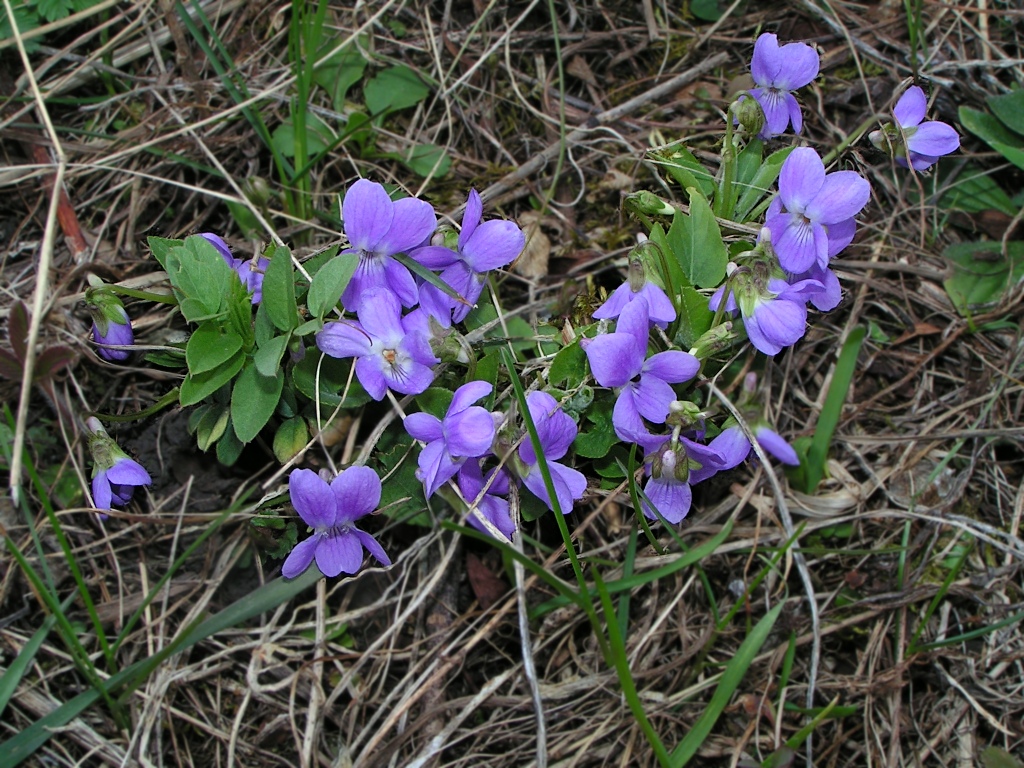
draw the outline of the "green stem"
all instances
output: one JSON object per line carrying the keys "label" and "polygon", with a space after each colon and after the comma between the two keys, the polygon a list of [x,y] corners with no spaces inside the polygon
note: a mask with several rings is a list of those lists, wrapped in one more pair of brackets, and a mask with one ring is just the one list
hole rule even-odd
{"label": "green stem", "polygon": [[833,149],[822,157],[823,164],[828,165],[850,146],[859,141],[867,132],[871,128],[878,124],[878,119],[873,116],[864,121],[851,133]]}
{"label": "green stem", "polygon": [[151,302],[172,305],[177,305],[178,301],[172,294],[155,293],[129,288],[112,283],[107,285],[106,288],[117,294]]}
{"label": "green stem", "polygon": [[714,199],[713,208],[716,217],[727,219],[731,218],[735,204],[732,200],[734,193],[734,182],[736,173],[737,155],[733,141],[733,127],[731,119],[727,119],[725,126],[725,135],[722,153],[723,171],[719,189]]}

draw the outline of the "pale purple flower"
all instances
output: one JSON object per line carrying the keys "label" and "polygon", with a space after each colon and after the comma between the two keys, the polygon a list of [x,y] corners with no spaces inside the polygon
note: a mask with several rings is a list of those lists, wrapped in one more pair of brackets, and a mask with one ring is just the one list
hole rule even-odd
{"label": "pale purple flower", "polygon": [[853,218],[870,200],[870,184],[854,171],[838,171],[826,175],[822,161],[812,148],[795,148],[783,163],[779,179],[779,196],[781,203],[778,212],[768,218],[765,225],[771,232],[771,241],[780,264],[788,272],[798,274],[809,271],[816,262],[822,268],[827,267],[831,253],[838,252],[836,245],[841,240],[845,246],[852,237]]}
{"label": "pale purple flower", "polygon": [[602,386],[620,389],[613,411],[613,424],[617,436],[623,440],[638,442],[648,434],[643,418],[655,423],[664,423],[669,411],[669,404],[676,398],[671,384],[686,381],[694,377],[700,366],[699,360],[688,353],[671,349],[646,358],[649,331],[648,304],[641,296],[626,304],[619,315],[615,332],[598,336],[586,345],[585,349],[595,380]]}
{"label": "pale purple flower", "polygon": [[251,296],[251,304],[256,305],[261,303],[263,281],[266,270],[269,266],[269,259],[261,256],[250,260],[245,260],[234,257],[227,243],[218,235],[211,233],[200,233],[201,236],[213,245],[231,268],[235,271],[246,290]]}
{"label": "pale purple flower", "polygon": [[878,149],[893,149],[897,163],[905,167],[911,166],[917,171],[923,171],[938,161],[939,157],[955,152],[960,146],[959,136],[954,128],[941,121],[924,121],[927,105],[927,99],[921,87],[911,86],[900,98],[893,111],[897,129],[889,123],[880,130],[872,132],[868,137]]}
{"label": "pale purple flower", "polygon": [[378,289],[390,289],[403,305],[411,308],[418,302],[417,284],[407,268],[393,258],[396,254],[407,252],[427,241],[438,223],[431,204],[415,198],[408,198],[392,201],[382,185],[362,178],[349,188],[342,203],[342,211],[345,233],[352,247],[342,253],[357,253],[360,257],[359,264],[341,298],[343,304],[349,311],[358,311],[369,293]]}
{"label": "pale purple flower", "polygon": [[645,450],[652,451],[646,461],[646,468],[649,479],[643,488],[647,499],[641,499],[641,508],[644,515],[651,520],[659,519],[651,505],[671,524],[676,524],[686,517],[692,502],[692,485],[702,482],[724,468],[724,459],[713,446],[706,446],[681,436],[675,440],[651,435],[645,442]]}
{"label": "pale purple flower", "polygon": [[316,335],[316,344],[324,353],[337,358],[356,357],[355,373],[367,393],[375,400],[381,400],[388,388],[404,394],[419,394],[427,388],[433,379],[432,366],[438,362],[425,336],[403,320],[398,298],[388,290],[376,290],[366,294],[366,300],[357,314],[359,323],[342,320],[327,323],[322,331]]}
{"label": "pale purple flower", "polygon": [[[773,356],[802,338],[806,330],[807,309],[806,304],[809,296],[816,296],[826,289],[816,280],[803,280],[792,285],[779,277],[769,279],[766,286],[762,287],[745,272],[738,272],[730,282],[730,295],[725,307],[727,311],[740,310],[748,337],[753,345],[760,351]],[[718,311],[725,290],[723,286],[709,299],[710,310]]]}
{"label": "pale purple flower", "polygon": [[758,87],[751,90],[749,94],[759,102],[766,120],[759,135],[763,140],[784,133],[791,122],[795,133],[800,133],[802,128],[802,117],[799,105],[791,92],[807,85],[817,77],[819,69],[819,56],[811,46],[798,42],[779,45],[777,36],[772,33],[764,33],[756,40],[751,65],[751,74]]}
{"label": "pale purple flower", "polygon": [[298,543],[286,559],[282,568],[282,576],[292,579],[302,574],[315,559],[318,568],[325,576],[333,577],[342,573],[351,574],[357,573],[362,564],[364,547],[381,565],[390,566],[391,561],[379,543],[369,534],[355,527],[354,522],[376,510],[381,498],[381,481],[373,470],[364,466],[352,466],[338,474],[330,483],[309,469],[294,469],[289,476],[289,491],[292,504],[303,521],[313,529],[313,536]]}
{"label": "pale purple flower", "polygon": [[[578,429],[571,417],[564,413],[555,398],[545,392],[533,391],[526,396],[528,410],[536,429],[543,455],[551,477],[559,507],[565,515],[572,510],[574,500],[582,497],[586,490],[587,482],[585,476],[576,470],[556,462],[565,455],[577,434]],[[521,476],[526,487],[554,511],[554,505],[549,495],[538,465],[538,459],[531,440],[527,434],[520,446],[518,456],[522,463]]]}
{"label": "pale purple flower", "polygon": [[470,191],[458,239],[457,252],[442,246],[428,245],[414,251],[411,256],[423,265],[433,269],[443,269],[439,278],[456,291],[466,302],[459,302],[433,285],[425,284],[420,287],[421,301],[432,312],[440,313],[444,307],[451,309],[453,322],[461,322],[475,305],[481,294],[489,271],[508,265],[520,254],[525,246],[525,235],[514,222],[501,220],[482,221],[483,203],[475,189]]}
{"label": "pale purple flower", "polygon": [[134,335],[129,316],[123,306],[118,302],[113,304],[107,304],[98,312],[93,313],[94,317],[92,332],[93,339],[99,347],[97,351],[99,356],[109,361],[122,361],[128,359],[131,350],[111,348],[114,346],[130,346],[134,344]]}
{"label": "pale purple flower", "polygon": [[647,303],[650,322],[663,329],[676,318],[676,310],[664,290],[647,277],[646,268],[641,258],[632,257],[629,264],[629,279],[617,288],[608,298],[591,316],[595,319],[614,319],[618,317],[627,304],[638,298],[643,298]]}
{"label": "pale purple flower", "polygon": [[[751,445],[738,424],[733,423],[728,426],[710,443],[710,447],[719,451],[725,459],[723,469],[731,469],[737,466],[747,458],[751,450]],[[764,421],[753,421],[750,427],[758,443],[767,453],[786,465],[799,466],[799,459],[793,447]]]}
{"label": "pale purple flower", "polygon": [[424,485],[426,496],[430,497],[459,470],[468,458],[479,458],[490,452],[495,433],[494,419],[486,409],[472,404],[491,393],[493,388],[490,383],[482,381],[471,381],[455,391],[452,401],[443,420],[427,413],[414,413],[403,419],[406,430],[413,438],[426,443],[420,453],[418,463],[419,468],[418,475]]}
{"label": "pale purple flower", "polygon": [[[509,493],[509,475],[505,469],[492,469],[484,476],[478,460],[465,462],[457,474],[458,485],[464,499],[471,504],[476,500],[476,507],[485,518],[511,541],[515,531],[515,526],[510,514],[510,505],[504,497]],[[474,513],[468,516],[469,524],[482,531],[487,532],[486,528]],[[496,472],[497,475],[481,497],[482,492]]]}

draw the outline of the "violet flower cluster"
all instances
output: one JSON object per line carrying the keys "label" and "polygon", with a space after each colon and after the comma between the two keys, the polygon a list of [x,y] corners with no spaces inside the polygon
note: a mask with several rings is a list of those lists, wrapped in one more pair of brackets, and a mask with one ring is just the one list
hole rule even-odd
{"label": "violet flower cluster", "polygon": [[[464,318],[480,297],[487,272],[510,264],[525,247],[525,234],[511,221],[482,221],[482,203],[476,191],[471,191],[456,249],[432,241],[437,231],[437,217],[429,203],[411,197],[392,201],[382,185],[363,179],[351,186],[342,203],[345,233],[352,247],[343,253],[355,253],[360,257],[354,274],[339,300],[356,318],[329,322],[316,337],[317,346],[326,354],[338,358],[356,358],[355,375],[372,399],[382,400],[388,389],[404,394],[420,394],[431,384],[448,329]],[[398,256],[404,255],[429,269],[442,270],[434,283],[414,275]]]}

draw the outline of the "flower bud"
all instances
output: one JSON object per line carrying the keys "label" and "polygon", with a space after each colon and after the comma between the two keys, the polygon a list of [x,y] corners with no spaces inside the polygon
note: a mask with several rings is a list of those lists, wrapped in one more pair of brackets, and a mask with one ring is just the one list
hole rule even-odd
{"label": "flower bud", "polygon": [[634,210],[640,213],[648,215],[658,215],[673,216],[677,210],[674,207],[653,193],[644,190],[627,195],[626,200]]}
{"label": "flower bud", "polygon": [[266,179],[260,176],[252,176],[244,180],[242,187],[244,193],[249,200],[255,205],[260,208],[265,208],[270,202],[273,196],[272,191]]}
{"label": "flower bud", "polygon": [[697,339],[689,353],[701,360],[705,359],[730,347],[738,337],[734,331],[732,321],[726,321],[710,329]]}
{"label": "flower bud", "polygon": [[679,427],[686,430],[692,427],[703,423],[705,415],[697,404],[690,401],[676,400],[669,403],[669,412],[666,418],[666,425],[673,427]]}
{"label": "flower bud", "polygon": [[765,117],[763,109],[756,99],[748,97],[744,95],[730,105],[730,111],[744,131],[753,136],[760,133],[765,124]]}
{"label": "flower bud", "polygon": [[91,286],[86,292],[85,300],[93,321],[92,333],[94,341],[100,347],[97,354],[109,361],[123,361],[129,357],[131,351],[124,349],[112,349],[106,345],[123,346],[131,346],[135,342],[130,320],[119,298],[94,276],[90,275],[89,281]]}

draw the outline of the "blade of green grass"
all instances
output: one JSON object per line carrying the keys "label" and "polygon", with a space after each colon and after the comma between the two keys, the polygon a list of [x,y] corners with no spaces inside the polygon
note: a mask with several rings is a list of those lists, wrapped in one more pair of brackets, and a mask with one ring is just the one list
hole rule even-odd
{"label": "blade of green grass", "polygon": [[785,603],[780,603],[761,618],[744,641],[722,674],[717,687],[709,703],[690,731],[671,754],[670,761],[671,768],[682,768],[695,756],[742,681],[749,667],[766,641]]}
{"label": "blade of green grass", "polygon": [[323,576],[314,566],[293,581],[278,579],[263,586],[211,617],[195,622],[166,647],[156,654],[131,665],[95,687],[76,696],[0,745],[0,754],[4,755],[6,768],[14,768],[41,748],[52,735],[95,703],[102,696],[124,695],[142,684],[156,668],[168,658],[225,629],[236,626],[249,619],[273,610],[316,582]]}

